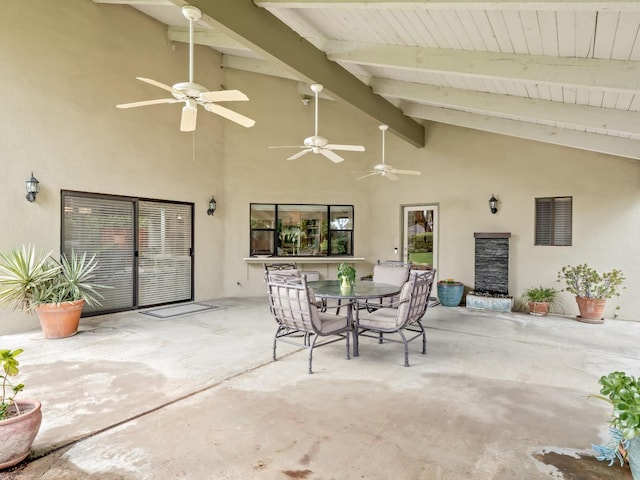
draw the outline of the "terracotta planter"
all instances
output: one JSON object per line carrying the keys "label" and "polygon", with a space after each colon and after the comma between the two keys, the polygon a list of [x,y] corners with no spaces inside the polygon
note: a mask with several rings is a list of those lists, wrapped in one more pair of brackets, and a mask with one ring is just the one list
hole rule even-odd
{"label": "terracotta planter", "polygon": [[536,316],[545,316],[549,313],[550,303],[548,302],[532,302],[528,302],[529,314]]}
{"label": "terracotta planter", "polygon": [[4,469],[17,464],[23,460],[30,454],[31,447],[40,428],[42,416],[41,409],[41,403],[37,400],[21,400],[16,402],[22,414],[0,421],[0,458],[0,469]]}
{"label": "terracotta planter", "polygon": [[52,339],[69,337],[77,333],[80,318],[85,301],[83,299],[71,302],[63,302],[59,304],[43,304],[35,309],[38,315],[43,332],[46,338]]}
{"label": "terracotta planter", "polygon": [[606,303],[606,299],[592,299],[576,296],[576,299],[580,313],[578,320],[587,323],[604,323],[603,313]]}

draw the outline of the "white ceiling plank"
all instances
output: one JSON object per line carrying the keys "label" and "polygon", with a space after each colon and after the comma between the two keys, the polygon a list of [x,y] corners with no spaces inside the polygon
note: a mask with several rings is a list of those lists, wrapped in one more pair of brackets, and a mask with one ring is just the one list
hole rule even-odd
{"label": "white ceiling plank", "polygon": [[563,100],[562,100],[564,103],[575,104],[577,103],[577,93],[575,88],[573,87],[564,87],[563,90]]}
{"label": "white ceiling plank", "polygon": [[445,46],[441,46],[441,48],[459,49],[463,49],[462,45],[466,43],[469,48],[468,39],[464,38],[460,39],[457,35],[458,31],[452,31],[451,27],[446,16],[451,12],[449,11],[436,10],[427,12],[431,18],[434,27],[437,25],[438,30]]}
{"label": "white ceiling plank", "polygon": [[537,12],[542,49],[544,55],[557,57],[559,54],[559,46],[557,18],[555,12],[545,11]]}
{"label": "white ceiling plank", "polygon": [[590,130],[605,135],[629,137],[640,139],[640,114],[635,112],[626,112],[576,105],[571,105],[550,101],[541,101],[517,97],[452,89],[378,79],[372,79],[371,86],[374,92],[383,96],[399,98],[413,102],[435,106],[473,112],[480,114],[516,119],[535,123],[553,125],[561,124],[575,130]]}
{"label": "white ceiling plank", "polygon": [[594,42],[594,36],[596,21],[596,12],[576,12],[575,29],[576,57],[581,58],[593,58]]}
{"label": "white ceiling plank", "polygon": [[619,95],[618,93],[612,92],[604,92],[601,106],[604,108],[615,109]]}
{"label": "white ceiling plank", "polygon": [[599,12],[597,19],[597,33],[595,37],[594,52],[594,58],[611,59],[612,57],[613,46],[618,24],[619,14],[618,12]]}
{"label": "white ceiling plank", "polygon": [[508,30],[511,44],[512,44],[514,53],[519,54],[530,54],[520,14],[520,12],[516,11],[503,11],[504,20]]}
{"label": "white ceiling plank", "polygon": [[491,31],[495,36],[500,52],[505,53],[515,53],[515,50],[511,40],[504,16],[502,12],[488,11],[486,13],[491,27]]}
{"label": "white ceiling plank", "polygon": [[406,106],[399,104],[408,115],[425,120],[449,124],[484,131],[558,145],[640,160],[640,140],[602,135],[538,124],[488,116],[448,109],[416,104]]}
{"label": "white ceiling plank", "polygon": [[519,14],[527,47],[527,53],[533,55],[544,55],[544,51],[542,43],[540,27],[538,16],[538,12],[534,11],[520,11]]}
{"label": "white ceiling plank", "polygon": [[468,12],[470,17],[474,23],[479,36],[480,37],[485,48],[476,48],[476,50],[484,50],[494,52],[500,52],[501,50],[496,37],[496,33],[494,32],[490,21],[485,11],[479,11],[473,10]]}
{"label": "white ceiling plank", "polygon": [[633,94],[620,94],[617,96],[615,108],[617,109],[624,110],[630,110],[634,96]]}
{"label": "white ceiling plank", "polygon": [[638,40],[638,34],[640,27],[640,12],[631,12],[620,16],[618,26],[615,37],[612,53],[612,58],[622,60],[631,60],[635,44]]}
{"label": "white ceiling plank", "polygon": [[576,57],[576,33],[575,29],[576,17],[574,12],[561,11],[556,13],[558,44],[558,55],[564,57]]}

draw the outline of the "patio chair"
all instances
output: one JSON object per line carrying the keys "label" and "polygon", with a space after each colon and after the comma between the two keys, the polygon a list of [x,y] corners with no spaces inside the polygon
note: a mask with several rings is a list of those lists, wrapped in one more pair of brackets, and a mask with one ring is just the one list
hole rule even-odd
{"label": "patio chair", "polygon": [[[399,287],[405,284],[409,278],[411,263],[406,263],[399,261],[385,261],[374,265],[372,282],[391,284]],[[382,306],[392,307],[398,304],[398,296],[368,301],[364,304],[364,308],[371,312]]]}
{"label": "patio chair", "polygon": [[[425,315],[429,302],[429,298],[435,275],[435,269],[412,276],[403,286],[397,304],[390,306],[383,306],[372,312],[360,314],[360,310],[356,310],[356,324],[359,336],[377,338],[381,344],[385,338],[389,341],[404,344],[405,358],[405,366],[409,367],[408,343],[417,338],[422,337],[422,354],[426,354],[426,336],[424,328],[421,323],[421,319]],[[383,336],[391,333],[400,335],[400,340]]]}
{"label": "patio chair", "polygon": [[[273,343],[273,359],[276,360],[276,342],[281,341],[309,349],[308,373],[312,373],[312,358],[314,348],[330,344],[344,339],[346,343],[346,359],[350,358],[350,348],[349,341],[350,327],[347,316],[322,312],[319,308],[312,288],[308,287],[305,275],[297,276],[270,272],[267,277],[267,283],[270,309],[278,324]],[[326,337],[326,340],[317,341],[321,337]]]}

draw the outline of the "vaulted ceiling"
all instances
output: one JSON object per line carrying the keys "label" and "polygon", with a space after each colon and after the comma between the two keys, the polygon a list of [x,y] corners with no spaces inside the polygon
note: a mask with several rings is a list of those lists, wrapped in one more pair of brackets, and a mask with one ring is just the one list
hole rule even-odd
{"label": "vaulted ceiling", "polygon": [[220,51],[225,67],[290,78],[301,82],[301,93],[307,92],[310,83],[322,83],[328,95],[347,102],[382,123],[388,124],[392,132],[416,146],[423,146],[429,122],[438,122],[631,158],[640,159],[640,1],[495,1],[339,0],[192,0],[92,0],[96,3],[127,4],[168,25],[168,39],[188,43],[188,24],[180,10],[187,3],[197,6],[204,14],[196,24],[195,42]]}

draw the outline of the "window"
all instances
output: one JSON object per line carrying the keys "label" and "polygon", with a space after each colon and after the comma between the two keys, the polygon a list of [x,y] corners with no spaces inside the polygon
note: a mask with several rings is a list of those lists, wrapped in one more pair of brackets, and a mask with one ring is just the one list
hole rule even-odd
{"label": "window", "polygon": [[535,198],[536,217],[535,230],[535,245],[570,246],[572,243],[572,197],[547,197],[547,198]]}
{"label": "window", "polygon": [[277,256],[310,256],[353,255],[353,205],[286,204],[256,204],[250,204],[250,256],[266,255]]}

